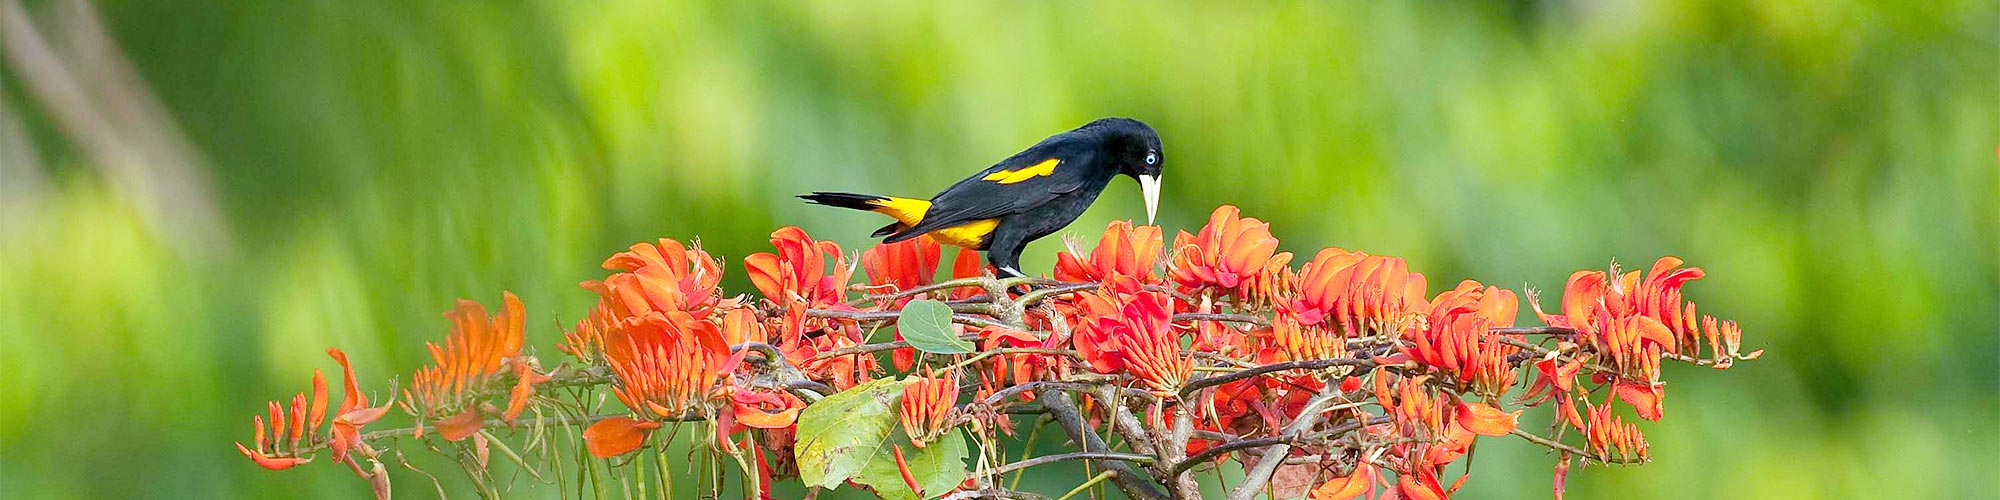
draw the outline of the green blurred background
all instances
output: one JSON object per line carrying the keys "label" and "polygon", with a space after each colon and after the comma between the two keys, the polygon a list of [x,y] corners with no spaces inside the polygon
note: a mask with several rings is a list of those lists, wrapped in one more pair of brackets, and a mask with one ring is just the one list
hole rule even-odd
{"label": "green blurred background", "polygon": [[[773,228],[791,223],[859,249],[879,219],[804,205],[789,195],[820,189],[924,195],[1046,136],[1103,116],[1136,116],[1160,130],[1168,156],[1162,225],[1192,230],[1220,203],[1270,221],[1289,251],[1332,245],[1408,257],[1437,290],[1462,278],[1558,291],[1570,271],[1679,255],[1710,272],[1688,290],[1705,312],[1742,321],[1747,346],[1770,354],[1729,372],[1671,368],[1667,419],[1647,425],[1655,464],[1575,472],[1574,498],[1992,497],[2000,482],[2000,36],[2000,7],[1991,1],[1677,0],[1263,3],[541,2],[370,1],[0,3],[0,430],[0,498],[362,497],[366,486],[332,465],[278,473],[256,469],[232,449],[264,402],[305,388],[311,368],[334,369],[321,349],[347,348],[366,384],[379,389],[425,362],[422,342],[443,336],[441,313],[459,296],[495,305],[502,289],[520,293],[531,311],[530,341],[544,352],[594,298],[574,284],[603,274],[596,263],[634,240],[695,237],[730,262],[732,290],[748,290],[739,263]],[[1553,459],[1527,444],[1507,441],[1479,448],[1467,498],[1546,498]],[[1071,229],[1093,239],[1106,221],[1143,215],[1135,184],[1120,181]],[[1057,467],[1032,478],[1059,495],[1083,473]],[[1029,268],[1047,270],[1061,244],[1053,237],[1030,247]],[[431,497],[427,479],[396,470],[401,497]],[[472,496],[448,469],[446,485]]]}

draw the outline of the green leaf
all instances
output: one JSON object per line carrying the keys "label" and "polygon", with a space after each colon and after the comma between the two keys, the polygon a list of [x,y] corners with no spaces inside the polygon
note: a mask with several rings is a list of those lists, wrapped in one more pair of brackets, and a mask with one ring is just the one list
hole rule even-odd
{"label": "green leaf", "polygon": [[832,490],[859,472],[880,452],[887,454],[885,446],[898,422],[898,413],[902,389],[908,382],[904,380],[878,379],[828,396],[810,405],[801,413],[798,423],[795,452],[801,478],[807,487],[817,486]]}
{"label": "green leaf", "polygon": [[[927,497],[933,497],[952,490],[969,475],[965,461],[969,455],[963,430],[955,430],[922,448],[914,447],[904,434],[897,432],[892,444],[902,446],[910,470]],[[870,486],[885,500],[919,500],[902,478],[895,463],[891,446],[883,446],[881,450],[854,479],[856,482]]]}
{"label": "green leaf", "polygon": [[912,347],[928,353],[939,354],[962,354],[974,352],[977,348],[971,342],[958,338],[951,326],[952,312],[948,305],[934,300],[912,300],[905,305],[898,318],[897,327],[904,340],[910,343]]}

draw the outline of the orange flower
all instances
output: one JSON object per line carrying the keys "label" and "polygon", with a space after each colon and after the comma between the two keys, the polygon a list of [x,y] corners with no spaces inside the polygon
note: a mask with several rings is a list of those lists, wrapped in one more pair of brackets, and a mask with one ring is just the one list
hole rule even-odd
{"label": "orange flower", "polygon": [[1347,476],[1334,478],[1311,491],[1310,500],[1346,500],[1358,497],[1373,485],[1377,474],[1374,465],[1363,461],[1357,465],[1353,473]]}
{"label": "orange flower", "polygon": [[1268,267],[1285,265],[1291,258],[1289,253],[1277,253],[1278,240],[1270,235],[1268,223],[1254,218],[1242,218],[1234,205],[1223,205],[1212,212],[1209,222],[1195,236],[1182,231],[1177,234],[1170,275],[1175,282],[1187,288],[1214,287],[1239,291],[1244,281],[1263,274]]}
{"label": "orange flower", "polygon": [[896,243],[879,244],[863,252],[861,256],[861,265],[869,277],[871,285],[878,287],[890,287],[896,290],[905,290],[933,283],[941,257],[941,246],[927,235]]}
{"label": "orange flower", "polygon": [[1271,329],[1261,331],[1268,335],[1273,344],[1290,360],[1331,359],[1346,355],[1345,337],[1331,331],[1317,323],[1309,325],[1300,325],[1296,318],[1286,315],[1280,315],[1273,319]]}
{"label": "orange flower", "polygon": [[[972,278],[992,274],[990,267],[985,264],[977,251],[959,247],[952,268],[952,279]],[[980,295],[984,292],[976,287],[961,287],[951,291],[949,296],[953,300],[963,300]]]}
{"label": "orange flower", "polygon": [[697,319],[687,312],[671,311],[661,315],[651,315],[641,321],[607,333],[605,343],[605,359],[620,383],[612,389],[614,393],[628,408],[635,410],[645,409],[660,417],[679,417],[709,398],[724,375],[720,370],[730,353],[715,323]]}
{"label": "orange flower", "polygon": [[585,430],[583,434],[588,450],[594,457],[608,458],[626,454],[642,446],[647,435],[650,431],[661,426],[660,422],[634,420],[626,417],[610,417],[593,424]]}
{"label": "orange flower", "polygon": [[811,379],[827,383],[840,391],[870,380],[871,374],[880,369],[876,357],[866,354],[857,354],[815,359],[818,355],[861,344],[855,338],[845,334],[834,333],[800,338],[797,344],[784,346],[787,361],[804,371]]}
{"label": "orange flower", "polygon": [[565,333],[563,343],[557,346],[559,350],[575,357],[586,364],[596,364],[603,348],[604,331],[614,328],[615,321],[610,308],[600,299],[599,303],[577,323],[574,329]]}
{"label": "orange flower", "polygon": [[1585,432],[1590,450],[1598,454],[1600,459],[1608,459],[1612,449],[1616,449],[1621,457],[1628,459],[1635,457],[1643,460],[1648,456],[1647,443],[1642,432],[1633,424],[1627,423],[1611,413],[1611,405],[1592,406],[1586,401],[1588,423]]}
{"label": "orange flower", "polygon": [[845,290],[853,270],[849,265],[839,245],[830,241],[815,241],[800,228],[787,226],[772,233],[770,242],[778,250],[774,253],[756,253],[745,258],[745,265],[751,281],[765,297],[785,311],[779,336],[779,346],[789,352],[805,347],[800,337],[808,331],[826,326],[829,321],[806,318],[806,309],[844,307]]}
{"label": "orange flower", "polygon": [[[1058,362],[1053,356],[1044,354],[1005,354],[994,356],[984,363],[990,366],[989,370],[981,374],[982,388],[980,397],[1001,390],[1006,386],[1024,384],[1034,380],[1038,374],[1054,368]],[[997,326],[987,326],[979,332],[980,344],[984,351],[1008,348],[1058,348],[1061,346],[1049,344],[1055,339],[1042,339],[1024,331]],[[1034,400],[1033,392],[1022,392],[1019,397],[1024,400]],[[1003,420],[1001,426],[1009,423]]]}
{"label": "orange flower", "polygon": [[1373,375],[1377,400],[1400,434],[1410,437],[1444,437],[1451,414],[1442,403],[1442,396],[1434,396],[1425,383],[1431,376],[1423,375],[1402,378],[1392,381],[1393,376],[1387,371],[1379,368]]}
{"label": "orange flower", "polygon": [[1512,326],[1518,304],[1513,292],[1495,287],[1482,287],[1476,281],[1466,280],[1453,290],[1439,294],[1431,303],[1427,321],[1405,331],[1403,337],[1411,343],[1398,347],[1417,362],[1454,376],[1461,382],[1470,383],[1473,389],[1483,394],[1494,395],[1502,393],[1512,386],[1515,376],[1507,358],[1520,350],[1516,347],[1501,343],[1501,335],[1491,333],[1491,328]]}
{"label": "orange flower", "polygon": [[345,397],[332,422],[332,440],[330,446],[336,463],[345,461],[348,451],[363,445],[360,439],[361,428],[385,415],[393,403],[387,403],[379,407],[370,407],[367,396],[359,390],[357,381],[347,357],[343,351],[329,348],[328,352],[343,368]]}
{"label": "orange flower", "polygon": [[1065,239],[1067,251],[1058,253],[1058,261],[1054,270],[1054,279],[1067,282],[1100,282],[1113,275],[1133,276],[1149,283],[1159,281],[1154,269],[1162,251],[1163,236],[1159,227],[1147,225],[1135,226],[1129,221],[1119,220],[1109,224],[1095,249],[1085,256],[1074,239]]}
{"label": "orange flower", "polygon": [[920,448],[941,436],[952,427],[950,414],[958,397],[959,390],[955,374],[949,372],[943,376],[917,377],[904,387],[900,404],[899,418],[906,433],[914,444]]}
{"label": "orange flower", "polygon": [[1552,353],[1534,364],[1537,374],[1530,387],[1517,401],[1532,406],[1537,406],[1550,400],[1556,400],[1558,415],[1574,427],[1581,428],[1585,424],[1575,408],[1573,392],[1576,388],[1575,379],[1588,357],[1571,358],[1568,362],[1564,362]]}
{"label": "orange flower", "polygon": [[[1633,318],[1649,318],[1658,326],[1646,325],[1643,338],[1665,352],[1699,355],[1704,339],[1715,351],[1719,366],[1727,367],[1726,360],[1735,356],[1741,333],[1733,322],[1716,322],[1713,317],[1696,315],[1694,303],[1682,300],[1681,289],[1685,283],[1703,277],[1703,271],[1698,268],[1681,268],[1682,259],[1670,256],[1660,258],[1644,277],[1637,270],[1620,275],[1615,263],[1608,271],[1577,271],[1566,283],[1560,316],[1544,313],[1535,297],[1530,297],[1531,306],[1547,325],[1576,329],[1586,345],[1602,348],[1607,332],[1622,328],[1631,330]],[[1643,353],[1645,345],[1615,346],[1635,355]]]}
{"label": "orange flower", "polygon": [[675,240],[661,238],[657,244],[639,243],[632,245],[628,251],[615,254],[602,264],[605,269],[623,271],[612,275],[601,282],[586,282],[585,287],[600,291],[604,301],[612,310],[616,319],[627,321],[653,311],[686,311],[698,318],[703,318],[720,302],[718,285],[722,278],[722,264],[700,248],[699,243],[691,250]]}
{"label": "orange flower", "polygon": [[1170,299],[1163,293],[1143,290],[1136,279],[1120,275],[1111,278],[1097,293],[1080,295],[1084,315],[1077,326],[1074,343],[1079,355],[1090,364],[1093,371],[1106,374],[1129,373],[1158,393],[1169,394],[1176,390],[1192,373],[1192,361],[1180,352],[1180,338],[1172,332]]}
{"label": "orange flower", "polygon": [[806,406],[804,402],[791,394],[783,392],[761,392],[746,390],[732,390],[731,395],[733,422],[744,426],[761,429],[779,429],[793,426],[796,422],[797,416]]}
{"label": "orange flower", "polygon": [[1476,434],[1486,436],[1500,436],[1507,435],[1517,427],[1517,420],[1521,410],[1510,413],[1484,403],[1461,402],[1457,407],[1454,416],[1454,422],[1463,428]]}
{"label": "orange flower", "polygon": [[[864,252],[861,257],[862,268],[867,272],[872,286],[888,288],[892,290],[905,290],[930,284],[935,276],[941,256],[941,246],[926,235],[902,242],[877,245]],[[915,362],[915,350],[911,348],[899,348],[892,351],[892,360],[898,371],[908,371]],[[911,296],[897,299],[893,305],[899,308],[904,304],[919,297]],[[898,341],[903,339],[900,329],[893,329],[893,338]]]}
{"label": "orange flower", "polygon": [[[842,301],[845,287],[852,272],[838,244],[831,241],[816,241],[798,227],[787,226],[772,233],[770,241],[778,252],[753,254],[744,259],[751,281],[765,297],[782,304],[796,302],[811,307],[828,305]],[[834,267],[830,272],[826,267],[829,263]]]}
{"label": "orange flower", "polygon": [[461,299],[454,310],[444,313],[451,324],[444,346],[426,342],[434,364],[418,370],[413,376],[405,398],[421,419],[456,413],[449,421],[456,425],[447,426],[440,422],[440,429],[448,440],[460,440],[477,431],[483,420],[481,409],[472,396],[476,392],[490,389],[509,371],[517,377],[503,418],[511,421],[523,410],[533,394],[533,385],[549,378],[534,370],[534,360],[519,355],[524,339],[525,311],[519,299],[510,292],[503,293],[503,310],[489,318],[487,309],[475,302]]}
{"label": "orange flower", "polygon": [[1397,484],[1397,489],[1401,499],[1408,500],[1442,500],[1450,496],[1440,484],[1433,468],[1419,466],[1410,471],[1399,474]]}
{"label": "orange flower", "polygon": [[270,433],[267,438],[265,422],[263,416],[253,416],[253,435],[252,446],[247,447],[240,442],[236,443],[238,450],[259,466],[272,470],[283,470],[311,461],[310,457],[296,455],[302,444],[311,444],[316,441],[318,429],[324,419],[328,399],[326,382],[322,373],[315,369],[312,388],[311,407],[307,406],[307,393],[298,393],[292,398],[289,410],[276,401],[268,403],[270,418]]}
{"label": "orange flower", "polygon": [[1638,416],[1647,420],[1656,421],[1663,417],[1664,387],[1660,384],[1633,383],[1628,381],[1620,380],[1614,383],[1612,392],[1613,400],[1622,400],[1633,406]]}
{"label": "orange flower", "polygon": [[1325,321],[1338,326],[1349,336],[1364,336],[1388,332],[1398,332],[1420,312],[1427,309],[1425,300],[1426,282],[1422,274],[1409,272],[1403,259],[1347,251],[1338,247],[1320,250],[1298,273],[1297,298],[1287,309],[1305,325]]}

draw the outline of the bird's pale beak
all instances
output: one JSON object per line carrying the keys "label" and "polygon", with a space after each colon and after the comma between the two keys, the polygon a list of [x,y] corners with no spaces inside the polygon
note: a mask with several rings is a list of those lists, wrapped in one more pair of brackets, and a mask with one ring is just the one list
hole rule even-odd
{"label": "bird's pale beak", "polygon": [[1152,225],[1156,216],[1161,178],[1156,175],[1142,175],[1137,177],[1142,190],[1142,195],[1145,203],[1148,220],[1148,225]]}

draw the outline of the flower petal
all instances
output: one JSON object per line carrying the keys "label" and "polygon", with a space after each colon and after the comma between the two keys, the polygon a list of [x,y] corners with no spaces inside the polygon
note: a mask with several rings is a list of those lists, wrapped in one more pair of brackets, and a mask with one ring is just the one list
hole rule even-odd
{"label": "flower petal", "polygon": [[599,458],[607,458],[625,454],[637,449],[643,444],[648,432],[661,426],[658,422],[640,421],[625,417],[611,417],[593,424],[583,432],[587,447],[592,455]]}
{"label": "flower petal", "polygon": [[1484,403],[1462,403],[1457,407],[1456,418],[1457,423],[1466,429],[1480,435],[1491,436],[1500,436],[1508,434],[1517,427],[1517,418],[1521,411],[1509,413]]}
{"label": "flower petal", "polygon": [[435,427],[439,435],[448,441],[460,441],[477,433],[483,426],[484,420],[476,409],[469,409],[460,414],[440,420],[435,423]]}

